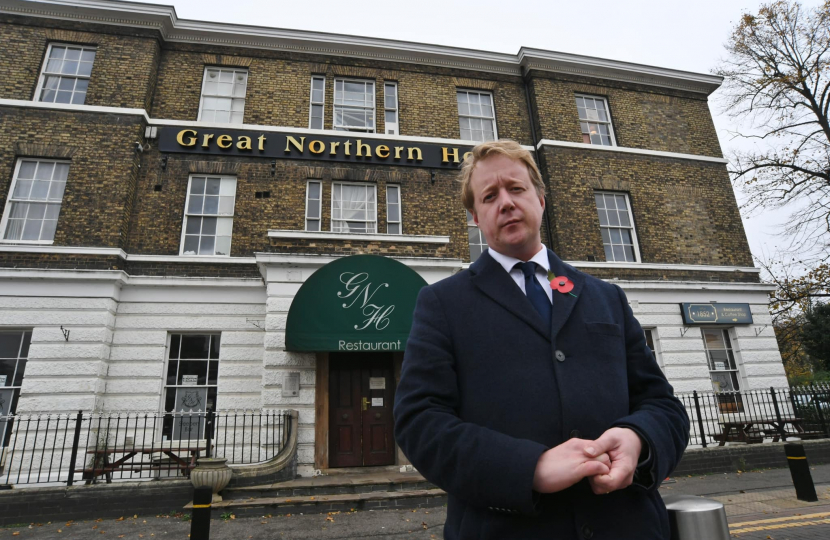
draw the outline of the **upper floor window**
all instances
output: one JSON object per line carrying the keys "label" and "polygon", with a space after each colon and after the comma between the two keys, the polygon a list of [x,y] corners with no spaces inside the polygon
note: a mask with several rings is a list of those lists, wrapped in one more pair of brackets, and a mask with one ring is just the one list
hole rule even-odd
{"label": "upper floor window", "polygon": [[399,134],[398,123],[398,100],[397,83],[391,82],[386,82],[384,86],[385,118],[385,133],[394,135]]}
{"label": "upper floor window", "polygon": [[468,238],[470,253],[470,259],[473,263],[488,247],[487,242],[480,229],[475,222],[471,213],[472,212],[466,211],[467,221]]}
{"label": "upper floor window", "polygon": [[400,191],[400,185],[387,185],[386,195],[387,209],[387,234],[402,234],[401,204]]}
{"label": "upper floor window", "polygon": [[3,240],[48,243],[53,242],[69,168],[69,163],[50,160],[19,159],[16,166],[10,190],[11,194],[7,201],[0,228],[3,232]]}
{"label": "upper floor window", "polygon": [[311,88],[309,118],[309,129],[324,129],[325,80],[323,76],[314,76],[311,80]]}
{"label": "upper floor window", "polygon": [[310,181],[307,183],[306,206],[306,224],[305,231],[321,231],[322,187],[321,182],[317,181]]}
{"label": "upper floor window", "polygon": [[247,70],[215,67],[206,67],[204,73],[201,101],[198,120],[209,122],[242,124],[243,118],[248,74]]}
{"label": "upper floor window", "polygon": [[90,47],[56,44],[50,44],[47,53],[42,69],[35,100],[40,102],[74,104],[84,104],[96,51],[95,47]]}
{"label": "upper floor window", "polygon": [[608,111],[606,98],[577,95],[576,100],[580,125],[584,143],[598,145],[611,146],[615,145],[613,130]]}
{"label": "upper floor window", "polygon": [[497,135],[492,95],[486,92],[463,90],[457,90],[457,97],[461,139],[480,142],[495,140]]}
{"label": "upper floor window", "polygon": [[336,232],[369,233],[377,233],[377,225],[376,185],[335,183],[332,186],[332,206],[331,231]]}
{"label": "upper floor window", "polygon": [[344,79],[335,79],[334,106],[334,117],[333,126],[335,130],[356,131],[375,132],[375,83],[371,81]]}
{"label": "upper floor window", "polygon": [[639,252],[635,229],[627,194],[607,192],[595,192],[595,199],[605,254],[607,262],[639,262]]}
{"label": "upper floor window", "polygon": [[191,176],[189,183],[182,236],[181,255],[230,256],[236,186],[236,177]]}

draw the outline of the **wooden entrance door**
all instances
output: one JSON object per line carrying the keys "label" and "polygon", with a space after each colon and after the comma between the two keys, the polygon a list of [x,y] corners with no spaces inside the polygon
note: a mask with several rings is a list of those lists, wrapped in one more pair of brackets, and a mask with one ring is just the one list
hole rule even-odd
{"label": "wooden entrance door", "polygon": [[329,463],[331,467],[377,466],[394,464],[393,417],[392,413],[393,395],[392,355],[388,353],[331,353],[329,359]]}

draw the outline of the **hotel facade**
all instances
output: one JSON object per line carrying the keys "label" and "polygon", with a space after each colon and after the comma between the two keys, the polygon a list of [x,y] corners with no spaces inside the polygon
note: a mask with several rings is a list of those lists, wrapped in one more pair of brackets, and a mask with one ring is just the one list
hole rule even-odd
{"label": "hotel facade", "polygon": [[293,409],[299,411],[298,460],[301,475],[326,468],[407,464],[392,440],[392,402],[418,288],[464,270],[487,246],[459,199],[458,164],[477,141],[513,138],[533,152],[548,187],[542,241],[575,268],[622,286],[658,361],[677,392],[768,388],[787,385],[766,302],[772,287],[761,282],[750,253],[707,100],[722,82],[717,76],[527,48],[514,55],[354,36],[181,20],[170,6],[94,0],[0,1],[0,404],[3,413],[106,412]]}

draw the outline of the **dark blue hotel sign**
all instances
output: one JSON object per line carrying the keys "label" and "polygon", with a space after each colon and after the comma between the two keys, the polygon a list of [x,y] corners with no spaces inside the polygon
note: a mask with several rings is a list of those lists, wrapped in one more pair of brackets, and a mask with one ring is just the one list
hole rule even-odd
{"label": "dark blue hotel sign", "polygon": [[681,303],[681,309],[685,324],[690,325],[695,325],[716,324],[720,325],[733,324],[752,324],[753,320],[748,304],[704,303]]}

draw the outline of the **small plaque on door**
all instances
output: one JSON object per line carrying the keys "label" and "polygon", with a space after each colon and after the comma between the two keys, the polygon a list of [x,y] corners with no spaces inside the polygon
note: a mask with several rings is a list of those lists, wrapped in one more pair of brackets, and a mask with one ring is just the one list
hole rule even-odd
{"label": "small plaque on door", "polygon": [[384,402],[384,398],[372,398],[372,407],[383,407]]}
{"label": "small plaque on door", "polygon": [[182,385],[187,386],[194,386],[198,384],[198,375],[182,375]]}
{"label": "small plaque on door", "polygon": [[370,377],[370,390],[384,390],[386,385],[385,384],[386,380],[385,377]]}
{"label": "small plaque on door", "polygon": [[282,396],[289,397],[299,396],[300,374],[299,372],[290,372],[285,374],[284,379],[282,390]]}

